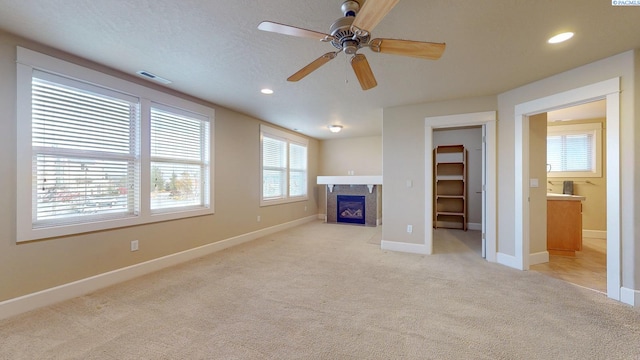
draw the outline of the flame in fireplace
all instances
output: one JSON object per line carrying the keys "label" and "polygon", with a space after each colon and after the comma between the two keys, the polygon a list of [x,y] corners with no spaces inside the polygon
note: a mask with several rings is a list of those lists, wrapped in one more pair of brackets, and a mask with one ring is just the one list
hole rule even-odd
{"label": "flame in fireplace", "polygon": [[363,214],[361,209],[350,209],[348,208],[341,212],[341,216],[344,218],[362,218]]}

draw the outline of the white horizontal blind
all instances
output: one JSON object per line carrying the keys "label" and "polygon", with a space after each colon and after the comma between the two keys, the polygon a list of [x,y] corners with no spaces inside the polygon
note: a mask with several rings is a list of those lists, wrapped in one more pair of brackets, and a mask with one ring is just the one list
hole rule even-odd
{"label": "white horizontal blind", "polygon": [[307,147],[296,143],[290,143],[289,148],[289,166],[290,170],[289,177],[289,196],[294,197],[307,196]]}
{"label": "white horizontal blind", "polygon": [[550,172],[589,172],[594,171],[595,164],[594,157],[594,135],[591,131],[590,133],[572,134],[550,135],[547,138],[547,162],[551,167]]}
{"label": "white horizontal blind", "polygon": [[[213,214],[213,182],[211,156],[215,110],[169,94],[17,46],[16,71],[16,111],[17,145],[16,168],[19,180],[16,184],[16,242],[44,239],[142,224]],[[169,130],[165,140],[154,143],[155,156],[151,157],[151,109],[155,104],[158,111],[176,115],[179,119],[170,118],[179,127],[178,131]],[[155,170],[157,188],[175,189],[169,202],[151,210],[152,166]],[[195,143],[190,136],[185,137],[191,123],[183,124],[181,117],[202,121]],[[156,176],[162,172],[169,176]],[[193,149],[196,142],[199,152]]]}
{"label": "white horizontal blind", "polygon": [[138,215],[137,187],[139,175],[138,157],[138,104],[133,97],[43,72],[34,72],[32,80],[32,160],[35,173],[33,188],[32,227],[36,228],[57,225],[74,224]]}
{"label": "white horizontal blind", "polygon": [[308,141],[304,138],[264,125],[260,125],[262,186],[261,206],[271,205],[303,200],[307,199],[308,176],[307,167],[307,151]]}
{"label": "white horizontal blind", "polygon": [[195,207],[203,207],[207,205],[207,197],[209,165],[209,122],[205,117],[195,115],[191,116],[176,109],[154,105],[151,109],[151,187],[150,202],[152,212],[164,211]]}
{"label": "white horizontal blind", "polygon": [[285,140],[277,138],[263,133],[262,138],[262,171],[263,191],[262,195],[264,200],[272,199],[285,198],[285,194],[287,175],[287,144]]}

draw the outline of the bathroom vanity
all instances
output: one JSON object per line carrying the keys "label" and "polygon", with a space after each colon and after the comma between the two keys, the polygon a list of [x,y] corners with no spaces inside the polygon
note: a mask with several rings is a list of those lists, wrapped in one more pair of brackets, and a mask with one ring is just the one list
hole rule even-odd
{"label": "bathroom vanity", "polygon": [[582,251],[582,202],[586,197],[574,195],[556,194],[549,193],[547,196],[547,248],[550,255],[556,255],[575,256],[575,251]]}

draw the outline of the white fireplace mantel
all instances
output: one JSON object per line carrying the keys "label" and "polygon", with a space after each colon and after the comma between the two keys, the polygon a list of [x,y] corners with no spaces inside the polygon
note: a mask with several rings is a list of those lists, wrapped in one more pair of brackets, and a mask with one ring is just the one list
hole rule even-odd
{"label": "white fireplace mantel", "polygon": [[327,185],[331,193],[334,185],[364,185],[368,186],[370,194],[373,190],[373,185],[382,185],[382,175],[378,176],[317,176],[317,184],[322,185]]}

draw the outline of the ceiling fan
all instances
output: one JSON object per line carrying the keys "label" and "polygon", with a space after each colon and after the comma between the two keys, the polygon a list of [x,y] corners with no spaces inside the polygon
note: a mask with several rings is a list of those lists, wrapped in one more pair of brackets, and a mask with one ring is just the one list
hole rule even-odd
{"label": "ceiling fan", "polygon": [[342,3],[341,8],[344,16],[335,21],[330,27],[329,34],[269,21],[264,21],[259,24],[258,29],[265,31],[300,37],[310,38],[330,43],[339,50],[332,52],[328,52],[290,76],[287,80],[294,82],[302,79],[337,56],[341,52],[352,56],[350,62],[363,91],[375,87],[377,83],[369,64],[364,54],[357,53],[358,50],[364,47],[369,47],[373,52],[392,54],[434,60],[439,59],[445,50],[445,43],[437,43],[381,38],[371,39],[371,31],[393,7],[397,4],[400,0],[347,0]]}

